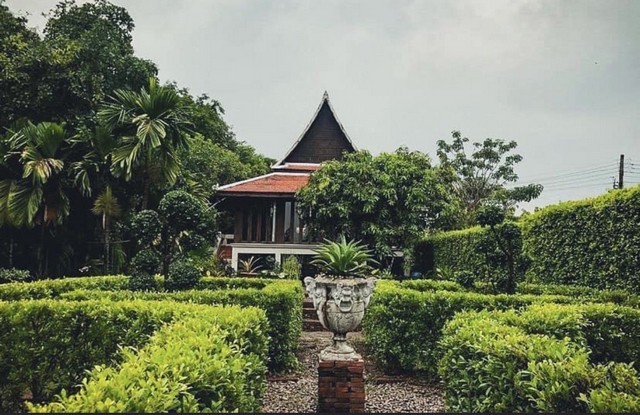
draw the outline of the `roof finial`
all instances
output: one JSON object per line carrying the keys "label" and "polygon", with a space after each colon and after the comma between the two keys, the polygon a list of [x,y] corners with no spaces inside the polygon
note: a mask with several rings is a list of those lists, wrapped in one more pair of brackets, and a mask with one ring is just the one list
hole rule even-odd
{"label": "roof finial", "polygon": [[328,99],[329,97],[328,93],[325,89],[323,96],[323,99]]}

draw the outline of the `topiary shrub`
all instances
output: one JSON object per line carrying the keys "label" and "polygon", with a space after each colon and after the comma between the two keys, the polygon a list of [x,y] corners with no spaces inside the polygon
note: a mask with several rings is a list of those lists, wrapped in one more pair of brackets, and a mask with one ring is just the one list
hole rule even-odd
{"label": "topiary shrub", "polygon": [[202,276],[202,275],[195,265],[187,259],[181,259],[176,261],[170,265],[168,275],[165,281],[165,289],[171,291],[186,290],[194,288]]}
{"label": "topiary shrub", "polygon": [[132,274],[130,278],[130,289],[136,291],[152,291],[157,289],[157,285],[154,276],[157,272],[161,261],[158,253],[152,249],[147,249],[139,252],[132,260],[131,264]]}
{"label": "topiary shrub", "polygon": [[0,284],[6,283],[17,282],[23,282],[33,280],[28,270],[21,270],[13,268],[6,269],[4,268],[0,268]]}
{"label": "topiary shrub", "polygon": [[154,276],[150,274],[143,272],[138,272],[129,276],[129,284],[128,288],[133,291],[157,291],[157,283]]}

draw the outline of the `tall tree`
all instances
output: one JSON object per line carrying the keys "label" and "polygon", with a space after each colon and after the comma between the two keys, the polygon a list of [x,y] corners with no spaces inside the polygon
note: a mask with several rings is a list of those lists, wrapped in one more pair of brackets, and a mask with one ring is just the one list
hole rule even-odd
{"label": "tall tree", "polygon": [[107,187],[96,199],[93,206],[92,211],[95,215],[101,216],[102,220],[102,226],[104,242],[104,257],[103,259],[105,271],[108,275],[111,271],[112,258],[111,251],[111,221],[121,215],[122,211],[121,207],[117,199],[113,194],[111,188]]}
{"label": "tall tree", "polygon": [[152,181],[172,185],[176,182],[180,169],[177,151],[188,147],[189,142],[187,136],[189,124],[179,96],[171,87],[158,86],[155,78],[150,78],[148,87],[136,92],[129,90],[116,90],[111,100],[103,105],[98,114],[102,121],[117,134],[121,136],[121,144],[113,151],[111,170],[114,175],[124,177],[127,181],[131,179],[135,170],[141,174],[143,183],[143,197],[141,209],[147,209]]}
{"label": "tall tree", "polygon": [[353,239],[359,239],[374,249],[379,258],[391,255],[392,248],[408,250],[422,233],[429,228],[438,227],[447,209],[448,195],[441,172],[433,166],[429,157],[417,151],[411,152],[405,148],[401,148],[392,153],[383,153],[376,157],[365,151],[347,154],[342,161],[329,161],[312,174],[309,184],[298,192],[300,212],[318,235],[334,239],[341,234]]}
{"label": "tall tree", "polygon": [[125,9],[103,0],[97,0],[78,5],[73,0],[67,0],[59,3],[50,13],[42,39],[34,32],[26,27],[26,19],[15,16],[0,2],[0,65],[3,69],[3,74],[0,78],[0,127],[8,127],[23,117],[36,122],[43,121],[66,122],[68,126],[73,126],[81,119],[90,119],[102,100],[118,88],[138,89],[146,83],[149,76],[154,76],[157,72],[155,65],[149,61],[134,57],[132,42],[133,21]]}
{"label": "tall tree", "polygon": [[63,126],[53,123],[34,124],[30,123],[9,138],[5,159],[14,162],[14,177],[0,180],[0,217],[5,218],[12,225],[19,227],[32,227],[37,224],[41,227],[39,275],[45,275],[48,270],[48,253],[46,249],[46,231],[48,227],[61,223],[69,214],[70,205],[63,173],[64,163],[64,151],[68,144],[68,139]]}
{"label": "tall tree", "polygon": [[518,146],[515,141],[506,141],[498,139],[487,138],[481,143],[476,141],[472,145],[473,152],[468,156],[465,146],[469,139],[462,136],[459,131],[453,131],[452,135],[453,139],[450,144],[441,139],[437,143],[438,148],[437,153],[442,167],[451,169],[457,177],[451,184],[460,207],[460,214],[455,227],[463,228],[477,224],[476,212],[481,203],[490,201],[499,202],[505,210],[512,212],[518,202],[530,201],[538,197],[542,191],[542,186],[537,184],[507,188],[508,184],[517,183],[518,177],[514,169],[515,165],[522,161],[522,155],[511,153]]}

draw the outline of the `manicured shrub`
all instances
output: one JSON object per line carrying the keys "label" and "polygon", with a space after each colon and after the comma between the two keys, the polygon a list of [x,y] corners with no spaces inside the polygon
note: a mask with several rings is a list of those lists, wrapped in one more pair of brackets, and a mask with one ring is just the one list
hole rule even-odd
{"label": "manicured shrub", "polygon": [[541,282],[559,284],[577,284],[597,288],[621,288],[640,293],[640,199],[640,185],[631,188],[613,191],[595,198],[557,204],[540,210],[524,219],[524,250],[534,259],[529,273]]}
{"label": "manicured shrub", "polygon": [[198,281],[203,276],[192,262],[187,259],[181,259],[170,264],[168,276],[165,280],[165,289],[171,291],[191,289],[195,287]]}
{"label": "manicured shrub", "polygon": [[[79,392],[72,396],[63,391],[55,402],[46,405],[29,407],[34,412],[235,412],[256,412],[260,407],[260,401],[265,385],[267,338],[264,330],[267,324],[263,311],[252,309],[214,309],[209,312],[184,318],[160,329],[140,351],[133,348],[123,349],[122,363],[116,367],[98,366],[92,370]],[[221,310],[227,314],[225,320],[217,316]]]}
{"label": "manicured shrub", "polygon": [[5,269],[7,268],[0,268],[0,284],[15,282],[23,282],[30,281],[32,278],[28,270],[21,270],[13,268]]}
{"label": "manicured shrub", "polygon": [[155,250],[149,249],[139,251],[132,259],[131,264],[131,273],[129,289],[136,291],[153,291],[158,288],[154,276],[158,272],[161,260],[159,255]]}
{"label": "manicured shrub", "polygon": [[153,291],[157,290],[157,283],[155,277],[152,275],[142,271],[137,271],[129,278],[129,282],[128,289],[135,291]]}
{"label": "manicured shrub", "polygon": [[472,289],[477,279],[476,274],[470,271],[466,271],[456,271],[455,276],[456,282],[461,286],[466,289]]}
{"label": "manicured shrub", "polygon": [[[457,312],[468,310],[521,310],[533,304],[545,304],[539,308],[533,305],[528,313],[523,313],[520,319],[529,318],[531,322],[527,328],[532,333],[545,334],[556,337],[569,336],[577,340],[579,336],[592,351],[592,360],[597,363],[612,360],[623,362],[640,361],[640,310],[608,304],[595,304],[575,309],[566,308],[558,309],[555,304],[581,304],[585,302],[584,298],[554,295],[503,294],[493,295],[459,291],[434,291],[429,289],[433,282],[421,280],[402,283],[379,281],[363,321],[366,344],[378,363],[387,371],[408,371],[417,372],[432,378],[436,376],[435,368],[442,352],[437,346],[442,334],[442,328]],[[427,291],[421,292],[404,287],[421,288]],[[533,324],[539,324],[534,331]],[[562,324],[557,319],[565,319]]]}
{"label": "manicured shrub", "polygon": [[610,361],[625,362],[635,362],[636,368],[640,368],[640,309],[607,304],[591,304],[581,308],[586,323],[584,331],[586,341],[591,351],[591,358],[593,362],[605,363]]}
{"label": "manicured shrub", "polygon": [[[402,288],[405,288],[420,291],[448,291],[461,292],[467,290],[461,284],[455,281],[439,280],[423,279],[425,280],[407,280],[402,282]],[[401,285],[396,285],[399,287]]]}
{"label": "manicured shrub", "polygon": [[[93,291],[81,290],[64,294],[63,298],[71,300],[80,300],[100,298],[107,298],[111,300],[129,300],[133,299],[156,300],[170,300],[180,302],[189,302],[203,304],[235,304],[243,306],[254,306],[264,310],[269,321],[269,328],[268,333],[271,339],[269,351],[269,368],[273,371],[289,370],[297,368],[297,361],[295,354],[302,328],[302,303],[304,296],[301,284],[297,281],[272,280],[261,289],[246,288],[223,290],[193,290],[178,292],[171,292],[139,293],[128,291]],[[250,284],[259,284],[259,280],[254,279]],[[228,278],[227,282],[231,282],[234,278]]]}
{"label": "manicured shrub", "polygon": [[[580,285],[601,289],[624,289],[640,294],[640,233],[636,232],[640,225],[640,186],[613,191],[599,197],[549,206],[523,218],[517,223],[521,233],[521,241],[517,240],[515,245],[523,245],[522,254],[531,261],[526,275],[528,280],[548,284]],[[424,274],[439,268],[473,271],[495,268],[477,248],[482,245],[486,230],[476,227],[464,230],[438,233],[427,237],[417,245],[414,255]]]}
{"label": "manicured shrub", "polygon": [[132,258],[131,265],[132,272],[135,273],[141,272],[152,275],[157,274],[161,260],[159,254],[153,250],[141,250]]}
{"label": "manicured shrub", "polygon": [[[123,276],[96,276],[94,277],[78,277],[59,279],[43,280],[27,283],[12,283],[0,285],[0,300],[8,300],[6,301],[25,299],[57,298],[63,293],[80,289],[95,290],[125,290],[130,289],[129,277]],[[261,289],[277,280],[256,278],[218,277],[202,277],[196,285],[195,289],[209,289],[252,288]],[[164,276],[154,276],[155,286],[152,291],[162,290],[164,286]]]}
{"label": "manicured shrub", "polygon": [[250,288],[261,289],[270,284],[276,282],[275,280],[271,279],[242,277],[202,277],[195,286],[195,289],[210,290],[244,288]]}
{"label": "manicured shrub", "polygon": [[111,290],[128,289],[129,285],[129,278],[125,276],[116,276],[76,277],[71,278],[42,280],[25,283],[24,282],[4,284],[0,285],[0,300],[11,301],[26,299],[34,299],[57,298],[62,293],[79,289],[102,290]]}
{"label": "manicured shrub", "polygon": [[116,358],[119,345],[127,345],[137,347],[148,341],[149,336],[165,323],[173,321],[177,317],[197,313],[212,313],[212,307],[166,302],[154,302],[132,301],[115,303],[103,300],[75,302],[52,300],[36,300],[30,301],[0,302],[0,412],[19,410],[21,395],[30,390],[34,402],[48,401],[63,388],[72,388],[80,382],[85,371],[97,364],[111,363]]}
{"label": "manicured shrub", "polygon": [[[439,372],[445,385],[447,410],[457,412],[585,412],[588,408],[609,409],[632,407],[640,396],[640,382],[637,371],[628,363],[612,363],[593,365],[593,357],[587,349],[589,338],[583,334],[590,326],[585,310],[593,306],[544,304],[537,304],[520,313],[513,311],[488,311],[460,313],[446,325],[440,345],[443,352],[439,365]],[[611,406],[605,406],[604,395],[612,398]]]}
{"label": "manicured shrub", "polygon": [[[445,386],[445,397],[447,410],[453,412],[532,412],[534,408],[526,390],[520,387],[519,379],[530,363],[542,362],[550,359],[564,363],[573,364],[575,360],[587,363],[588,353],[567,339],[559,340],[543,335],[529,335],[519,328],[507,325],[492,319],[475,319],[460,325],[455,324],[455,329],[446,328],[440,345],[445,352],[439,364],[439,373]],[[572,386],[568,381],[566,386]]]}
{"label": "manicured shrub", "polygon": [[416,263],[423,264],[423,273],[427,273],[438,268],[451,268],[455,270],[477,271],[485,265],[485,257],[476,249],[481,239],[482,235],[486,230],[478,226],[469,229],[438,233],[428,236],[418,245],[414,254]]}
{"label": "manicured shrub", "polygon": [[586,402],[588,406],[589,412],[602,413],[640,413],[640,378],[635,370],[628,365],[614,363],[600,368],[599,373],[601,375],[600,386],[592,390],[587,394],[581,394],[580,399]]}
{"label": "manicured shrub", "polygon": [[419,292],[414,290],[400,288],[396,282],[379,281],[363,321],[366,345],[378,363],[388,371],[413,371],[420,372],[428,377],[435,377],[437,364],[441,353],[436,347],[441,337],[442,328],[457,312],[467,310],[497,310],[520,309],[537,302],[572,303],[573,298],[560,296],[508,295],[490,295],[466,292],[434,291]]}

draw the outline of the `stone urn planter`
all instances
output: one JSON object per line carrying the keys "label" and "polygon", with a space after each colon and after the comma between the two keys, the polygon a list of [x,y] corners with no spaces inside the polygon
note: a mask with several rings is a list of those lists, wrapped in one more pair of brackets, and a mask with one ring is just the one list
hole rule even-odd
{"label": "stone urn planter", "polygon": [[324,360],[350,360],[356,355],[354,349],[345,342],[347,333],[356,329],[362,321],[366,307],[367,307],[377,279],[371,277],[367,278],[355,277],[348,278],[328,275],[320,275],[315,277],[305,277],[304,282],[307,290],[312,300],[320,322],[327,329],[333,332],[333,344],[323,350],[320,354],[320,358]]}

